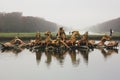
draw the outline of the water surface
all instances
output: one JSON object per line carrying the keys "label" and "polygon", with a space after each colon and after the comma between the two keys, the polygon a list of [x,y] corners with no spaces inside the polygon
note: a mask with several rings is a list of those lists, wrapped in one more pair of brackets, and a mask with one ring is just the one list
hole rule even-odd
{"label": "water surface", "polygon": [[0,80],[81,80],[111,80],[118,79],[120,78],[119,73],[120,75],[120,47],[118,47],[118,48],[114,50],[98,49],[94,49],[94,51],[77,50],[67,51],[62,51],[58,53],[50,52],[36,51],[38,52],[31,52],[30,50],[26,49],[19,51],[12,50],[8,51],[0,52]]}

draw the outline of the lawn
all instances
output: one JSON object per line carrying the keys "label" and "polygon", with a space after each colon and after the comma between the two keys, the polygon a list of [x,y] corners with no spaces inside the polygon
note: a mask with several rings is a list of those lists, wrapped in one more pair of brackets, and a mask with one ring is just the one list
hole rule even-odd
{"label": "lawn", "polygon": [[[23,37],[34,37],[36,33],[0,33],[0,37],[16,37],[14,36]],[[42,35],[40,36],[44,36],[44,32],[39,33]],[[53,36],[55,36],[55,33],[52,33]]]}
{"label": "lawn", "polygon": [[[23,38],[34,38],[36,33],[34,32],[32,33],[0,33],[0,38],[14,38],[16,36]],[[92,39],[99,39],[103,36],[101,35],[89,35],[89,38]],[[120,39],[120,32],[115,32],[117,33],[113,33],[113,38],[116,39]],[[41,37],[45,37],[44,32],[40,32],[41,36]],[[55,39],[56,33],[55,32],[52,32],[52,35]],[[67,35],[67,38],[70,38],[70,35]]]}

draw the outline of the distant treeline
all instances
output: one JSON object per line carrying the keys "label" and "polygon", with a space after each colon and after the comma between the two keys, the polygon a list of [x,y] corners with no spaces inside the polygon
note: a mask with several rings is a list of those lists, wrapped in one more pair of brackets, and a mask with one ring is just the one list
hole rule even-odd
{"label": "distant treeline", "polygon": [[39,32],[49,31],[47,30],[54,32],[57,30],[58,30],[58,25],[52,22],[48,21],[45,20],[45,19],[37,17],[27,16],[22,16],[22,13],[20,12],[4,13],[2,11],[0,14],[0,32],[32,32],[41,31]]}
{"label": "distant treeline", "polygon": [[116,19],[110,20],[97,25],[91,27],[87,30],[90,30],[94,32],[109,32],[111,28],[112,29],[114,30],[112,31],[119,32],[120,32],[120,18],[118,18]]}

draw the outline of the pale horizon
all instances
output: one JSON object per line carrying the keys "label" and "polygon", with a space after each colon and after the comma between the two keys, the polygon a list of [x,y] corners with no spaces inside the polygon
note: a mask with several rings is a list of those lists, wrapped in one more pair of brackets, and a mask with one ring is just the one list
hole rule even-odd
{"label": "pale horizon", "polygon": [[43,18],[49,21],[57,23],[58,25],[62,25],[67,27],[68,28],[73,29],[77,29],[77,28],[81,29],[86,28],[90,26],[92,26],[103,22],[106,21],[120,17],[120,9],[119,11],[120,4],[119,6],[120,2],[119,0],[18,0],[0,0],[0,12],[22,12],[24,16],[34,16]]}

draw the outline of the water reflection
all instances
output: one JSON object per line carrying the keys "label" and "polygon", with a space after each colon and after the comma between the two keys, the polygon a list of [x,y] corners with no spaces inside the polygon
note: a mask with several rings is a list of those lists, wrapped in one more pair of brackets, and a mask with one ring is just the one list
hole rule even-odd
{"label": "water reflection", "polygon": [[118,49],[109,49],[99,48],[99,49],[104,57],[105,58],[109,57],[110,56],[115,53],[119,54],[118,53]]}
{"label": "water reflection", "polygon": [[63,50],[59,52],[47,51],[45,51],[45,53],[47,60],[46,61],[47,65],[51,65],[50,64],[52,60],[52,57],[56,59],[60,64],[61,65],[63,65],[65,57],[65,55],[67,51],[65,50]]}
{"label": "water reflection", "polygon": [[67,52],[69,53],[69,54],[73,65],[77,65],[75,66],[79,65],[80,59],[79,57],[78,59],[76,58],[78,53],[77,52],[76,50],[72,50]]}
{"label": "water reflection", "polygon": [[[44,50],[45,51],[38,50],[34,50],[34,52],[33,52],[30,50],[31,53],[35,53],[36,58],[36,62],[38,66],[39,65],[41,61],[42,57],[45,57],[46,61],[45,59],[45,64],[46,62],[47,66],[50,66],[52,61],[53,61],[53,57],[55,61],[56,59],[57,61],[60,65],[64,65],[63,64],[68,57],[66,57],[66,55],[70,57],[71,63],[76,66],[79,66],[81,58],[82,56],[84,63],[86,63],[86,65],[88,65],[89,57],[89,53],[93,52],[96,53],[97,51],[101,51],[100,52],[104,57],[106,60],[108,57],[109,56],[113,56],[111,55],[117,53],[118,55],[118,49],[108,49],[100,48],[98,49],[94,49],[94,51],[92,51],[85,49],[70,50],[62,50],[57,52]],[[25,54],[25,50],[20,48],[18,49],[1,49],[1,53],[9,53],[11,52],[17,55],[21,52],[23,51]],[[44,56],[41,55],[45,54],[44,55]],[[80,56],[81,54],[81,57]]]}
{"label": "water reflection", "polygon": [[40,60],[41,62],[42,52],[41,51],[36,51],[36,61],[39,66]]}
{"label": "water reflection", "polygon": [[79,50],[79,51],[83,58],[86,64],[88,64],[89,54],[90,51],[88,50],[83,50],[85,49],[81,50],[83,49]]}
{"label": "water reflection", "polygon": [[51,52],[45,51],[46,58],[47,58],[45,62],[47,63],[47,67],[48,66],[50,65],[52,60],[52,56],[53,52]]}
{"label": "water reflection", "polygon": [[9,49],[3,49],[5,48],[1,49],[1,53],[10,53],[11,52],[17,55],[22,51],[25,50],[21,48]]}

